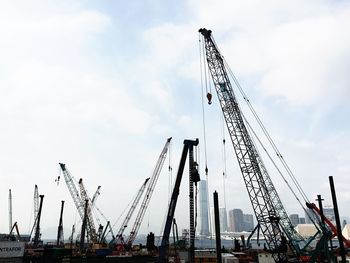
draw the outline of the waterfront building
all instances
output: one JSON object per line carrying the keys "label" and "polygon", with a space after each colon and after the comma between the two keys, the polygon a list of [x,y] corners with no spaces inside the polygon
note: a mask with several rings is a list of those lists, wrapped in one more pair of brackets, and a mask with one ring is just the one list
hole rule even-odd
{"label": "waterfront building", "polygon": [[306,222],[304,217],[299,217],[299,224],[305,224]]}
{"label": "waterfront building", "polygon": [[243,221],[244,219],[243,226],[243,231],[247,231],[248,232],[253,231],[254,227],[254,218],[252,214],[243,214]]}
{"label": "waterfront building", "polygon": [[235,232],[242,232],[243,230],[244,219],[243,215],[243,211],[240,209],[234,209],[229,211],[229,225],[230,231]]}
{"label": "waterfront building", "polygon": [[199,233],[197,234],[204,236],[208,236],[210,235],[209,222],[209,210],[208,193],[207,184],[206,180],[202,180],[200,181],[199,182],[199,219],[200,223],[199,226]]}
{"label": "waterfront building", "polygon": [[226,232],[228,231],[228,227],[227,216],[226,208],[219,208],[220,227],[221,232]]}

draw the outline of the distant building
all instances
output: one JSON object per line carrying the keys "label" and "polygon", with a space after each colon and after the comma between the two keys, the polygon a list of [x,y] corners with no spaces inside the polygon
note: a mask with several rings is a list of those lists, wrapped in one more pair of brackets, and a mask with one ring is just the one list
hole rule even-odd
{"label": "distant building", "polygon": [[[219,212],[220,228],[220,232],[230,231],[229,230],[228,226],[227,213],[225,208],[219,208]],[[215,232],[215,220],[214,207],[210,207],[211,228],[210,229],[211,233],[214,234]]]}
{"label": "distant building", "polygon": [[220,227],[221,232],[225,232],[228,231],[228,227],[227,216],[226,208],[219,208]]}
{"label": "distant building", "polygon": [[336,225],[335,215],[333,207],[327,206],[326,205],[323,209],[324,216],[328,219],[335,225]]}
{"label": "distant building", "polygon": [[249,232],[253,230],[254,228],[254,218],[252,214],[243,214],[243,221],[244,219],[243,226],[243,231],[245,231]]}
{"label": "distant building", "polygon": [[199,205],[200,203],[199,210],[199,219],[200,223],[199,228],[199,235],[208,236],[210,235],[209,222],[209,215],[208,210],[209,206],[208,201],[208,195],[207,184],[206,180],[202,180],[200,181],[199,182]]}
{"label": "distant building", "polygon": [[305,224],[306,222],[304,217],[300,217],[299,220],[299,224]]}
{"label": "distant building", "polygon": [[307,208],[305,210],[305,223],[308,224],[313,224],[313,222],[317,222],[315,213],[311,210],[312,209]]}
{"label": "distant building", "polygon": [[298,225],[300,223],[299,220],[299,215],[297,214],[290,214],[289,219],[290,217],[290,220],[294,227]]}
{"label": "distant building", "polygon": [[243,230],[244,221],[243,212],[241,209],[234,209],[229,211],[229,223],[230,231],[235,232],[242,232]]}

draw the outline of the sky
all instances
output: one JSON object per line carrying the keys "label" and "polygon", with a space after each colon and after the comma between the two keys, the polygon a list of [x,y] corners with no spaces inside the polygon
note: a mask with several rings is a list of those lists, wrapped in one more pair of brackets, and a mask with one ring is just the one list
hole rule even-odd
{"label": "sky", "polygon": [[[313,202],[320,193],[324,199],[324,205],[332,205],[328,177],[333,176],[337,193],[340,216],[350,216],[350,185],[348,177],[350,170],[349,116],[350,50],[350,5],[348,1],[313,0],[221,1],[170,1],[148,0],[144,1],[40,0],[0,0],[0,86],[2,101],[0,105],[1,129],[0,174],[2,178],[0,205],[2,216],[0,232],[9,232],[8,191],[12,191],[13,221],[17,221],[21,233],[29,233],[33,224],[33,200],[35,183],[44,197],[41,226],[43,239],[55,237],[59,220],[61,200],[65,201],[63,222],[65,239],[69,236],[73,224],[80,224],[71,196],[60,172],[59,162],[65,163],[76,182],[81,177],[91,197],[100,185],[102,190],[96,204],[103,215],[95,214],[105,226],[105,218],[111,221],[116,233],[122,221],[128,206],[145,179],[151,176],[159,155],[168,137],[173,137],[172,145],[139,232],[161,234],[167,210],[168,200],[176,174],[184,139],[199,138],[198,160],[202,179],[208,179],[210,203],[215,189],[219,194],[220,206],[230,209],[240,208],[246,213],[253,213],[233,149],[223,123],[217,97],[213,93],[213,104],[209,106],[202,98],[198,29],[204,27],[211,30],[219,48],[309,199]],[[271,169],[270,175],[287,212],[303,214],[302,209],[276,171]],[[188,228],[188,173],[185,169],[176,214],[179,229]],[[248,109],[240,98],[243,112]],[[210,173],[203,173],[206,162]],[[224,137],[226,141],[224,156],[222,141]],[[263,156],[269,171],[272,166]],[[54,181],[60,174],[62,178],[58,184]],[[226,162],[226,179],[222,176]],[[253,121],[247,110],[246,117]]]}

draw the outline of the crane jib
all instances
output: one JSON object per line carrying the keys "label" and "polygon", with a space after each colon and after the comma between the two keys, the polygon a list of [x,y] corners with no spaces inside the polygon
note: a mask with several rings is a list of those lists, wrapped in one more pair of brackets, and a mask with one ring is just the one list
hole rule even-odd
{"label": "crane jib", "polygon": [[245,124],[244,119],[237,101],[222,57],[213,39],[211,30],[201,28],[199,31],[203,37],[203,47],[208,67],[220,104],[232,143],[247,190],[258,224],[268,246],[269,250],[273,252],[273,256],[276,262],[283,262],[287,260],[286,249],[285,243],[287,238],[292,244],[292,249],[295,254],[299,254],[299,247],[294,241],[302,239],[295,230],[285,210],[269,175]]}

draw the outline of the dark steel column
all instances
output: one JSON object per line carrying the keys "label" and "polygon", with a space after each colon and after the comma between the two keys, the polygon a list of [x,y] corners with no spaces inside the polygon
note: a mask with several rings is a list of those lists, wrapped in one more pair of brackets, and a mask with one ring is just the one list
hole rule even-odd
{"label": "dark steel column", "polygon": [[57,238],[56,246],[59,246],[61,242],[64,243],[63,236],[63,216],[64,202],[66,202],[62,200],[61,203],[61,207],[59,223],[58,229]]}
{"label": "dark steel column", "polygon": [[333,178],[332,176],[329,176],[329,179],[332,197],[334,213],[335,214],[336,224],[338,235],[339,245],[341,257],[341,263],[346,263],[346,254],[342,238],[342,232],[340,220],[339,213],[336,196],[335,188]]}
{"label": "dark steel column", "polygon": [[214,210],[215,226],[216,242],[217,260],[218,263],[222,263],[221,250],[221,239],[220,228],[219,209],[218,197],[218,193],[215,191],[213,195],[214,197]]}

